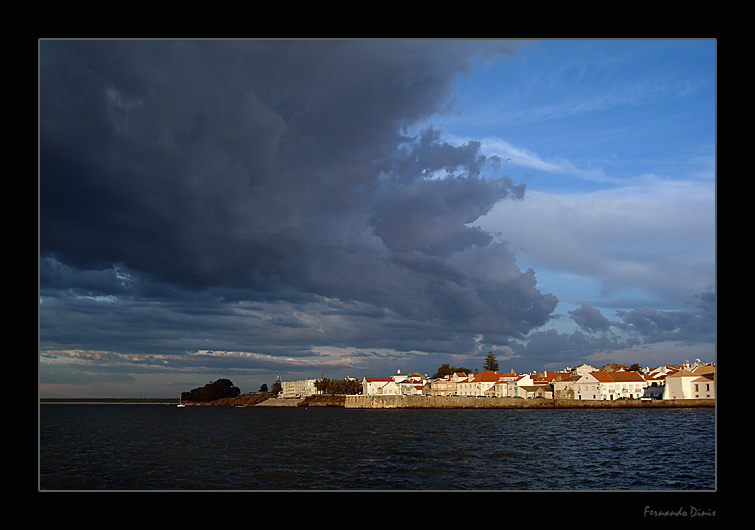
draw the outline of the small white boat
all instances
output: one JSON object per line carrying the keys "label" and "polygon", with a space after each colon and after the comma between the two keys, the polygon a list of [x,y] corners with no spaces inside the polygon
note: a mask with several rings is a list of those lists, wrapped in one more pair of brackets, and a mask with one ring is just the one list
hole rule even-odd
{"label": "small white boat", "polygon": [[185,407],[186,405],[182,403],[182,396],[179,396],[179,404],[176,406],[180,408],[182,407]]}

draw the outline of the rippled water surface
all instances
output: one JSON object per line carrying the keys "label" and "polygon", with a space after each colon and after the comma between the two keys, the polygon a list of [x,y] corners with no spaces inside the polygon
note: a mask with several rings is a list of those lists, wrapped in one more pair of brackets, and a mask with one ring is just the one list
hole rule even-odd
{"label": "rippled water surface", "polygon": [[214,407],[147,405],[44,404],[40,406],[39,455],[40,490],[174,490],[178,489],[287,490],[347,489],[352,490],[708,490],[715,489],[715,409],[595,409],[557,410],[535,409],[370,410],[333,408]]}

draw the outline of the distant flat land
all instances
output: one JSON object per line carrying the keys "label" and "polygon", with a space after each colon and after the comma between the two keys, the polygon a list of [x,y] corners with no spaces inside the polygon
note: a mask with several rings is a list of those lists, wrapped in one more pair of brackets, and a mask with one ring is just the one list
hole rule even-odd
{"label": "distant flat land", "polygon": [[178,398],[39,398],[40,404],[178,404]]}

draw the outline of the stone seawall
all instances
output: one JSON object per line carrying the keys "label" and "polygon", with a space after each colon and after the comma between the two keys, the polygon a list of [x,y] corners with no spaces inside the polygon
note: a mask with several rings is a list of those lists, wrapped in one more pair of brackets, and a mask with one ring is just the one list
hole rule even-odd
{"label": "stone seawall", "polygon": [[617,408],[678,407],[715,407],[715,399],[659,400],[644,401],[635,400],[595,401],[567,399],[531,399],[509,398],[452,396],[396,395],[381,395],[356,396],[345,396],[344,408],[379,409],[408,408]]}
{"label": "stone seawall", "polygon": [[286,398],[271,398],[256,404],[255,406],[264,407],[297,407],[304,399]]}

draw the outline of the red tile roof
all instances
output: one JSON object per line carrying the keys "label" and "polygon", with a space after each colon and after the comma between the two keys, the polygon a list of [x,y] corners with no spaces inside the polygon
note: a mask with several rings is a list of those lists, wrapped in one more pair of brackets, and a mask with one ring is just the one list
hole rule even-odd
{"label": "red tile roof", "polygon": [[606,372],[598,371],[589,373],[599,381],[608,383],[615,382],[644,382],[643,377],[637,372]]}
{"label": "red tile roof", "polygon": [[478,382],[497,382],[503,374],[498,371],[489,371],[487,370],[474,375],[473,381]]}

